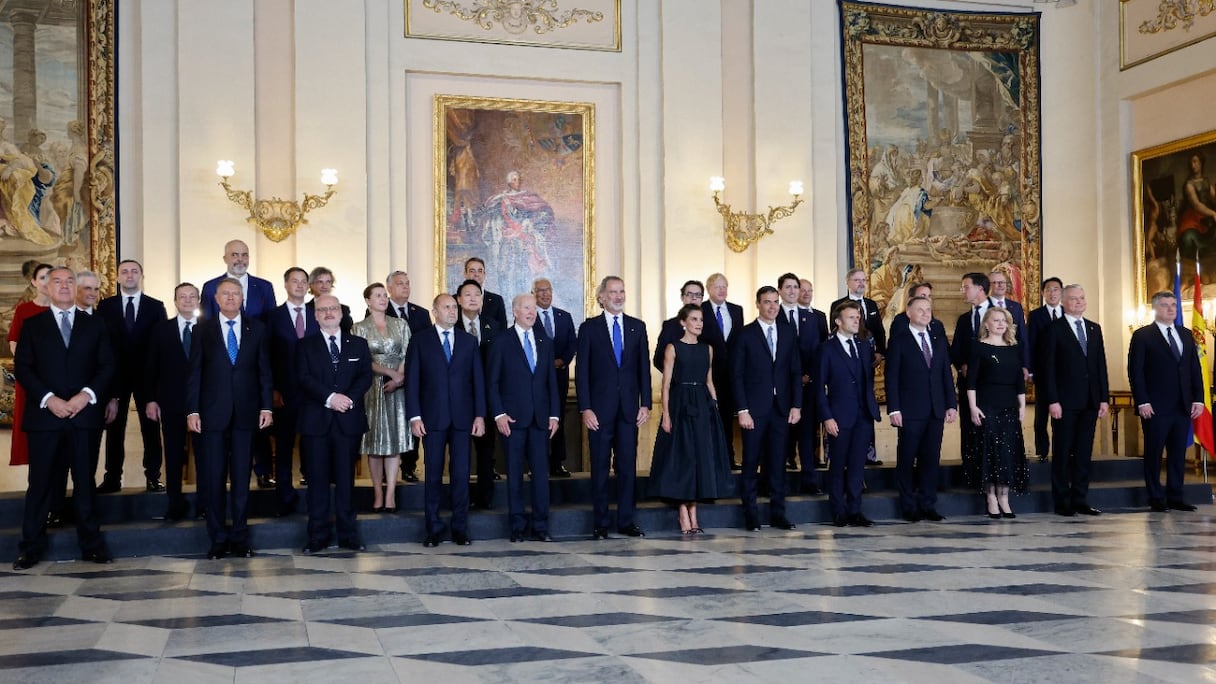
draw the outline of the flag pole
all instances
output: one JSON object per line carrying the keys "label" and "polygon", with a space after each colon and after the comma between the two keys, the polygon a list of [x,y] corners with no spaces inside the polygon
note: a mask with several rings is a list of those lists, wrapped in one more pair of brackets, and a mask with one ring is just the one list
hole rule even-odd
{"label": "flag pole", "polygon": [[[1208,469],[1208,454],[1206,449],[1200,444],[1199,449],[1200,462],[1202,467],[1203,481],[1205,484],[1209,484]],[[1201,285],[1201,269],[1198,246],[1196,246],[1195,263],[1196,261],[1196,280],[1197,286]],[[1207,364],[1206,353],[1202,361]],[[1179,271],[1181,265],[1179,259]],[[1207,408],[1211,411],[1211,405]],[[1206,345],[1206,334],[1204,340]]]}

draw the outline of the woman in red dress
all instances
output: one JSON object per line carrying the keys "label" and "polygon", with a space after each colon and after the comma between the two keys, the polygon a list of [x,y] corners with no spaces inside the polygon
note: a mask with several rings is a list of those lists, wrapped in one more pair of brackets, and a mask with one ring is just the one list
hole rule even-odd
{"label": "woman in red dress", "polygon": [[[37,266],[30,281],[31,286],[35,292],[34,300],[21,302],[15,309],[8,333],[8,339],[10,350],[14,355],[24,320],[49,309],[49,296],[47,290],[47,275],[53,266],[43,263]],[[28,444],[26,435],[22,429],[22,420],[25,409],[25,401],[24,392],[20,384],[15,384],[11,444],[10,465],[28,465]]]}

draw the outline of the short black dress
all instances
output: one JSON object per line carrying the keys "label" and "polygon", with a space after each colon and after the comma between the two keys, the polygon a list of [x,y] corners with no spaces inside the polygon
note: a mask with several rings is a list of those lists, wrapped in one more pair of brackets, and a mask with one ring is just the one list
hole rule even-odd
{"label": "short black dress", "polygon": [[673,430],[669,433],[658,427],[651,469],[649,491],[652,496],[675,502],[708,501],[736,495],[720,417],[716,403],[710,396],[706,381],[710,367],[709,346],[704,343],[688,344],[677,340],[673,344],[675,355],[668,405]]}
{"label": "short black dress", "polygon": [[[976,391],[976,402],[985,416],[983,423],[963,450],[964,474],[969,485],[985,490],[988,485],[1008,485],[1013,492],[1024,493],[1028,489],[1029,473],[1019,412],[1018,395],[1026,392],[1022,363],[1021,349],[1018,345],[996,346],[976,341],[968,364],[967,383],[968,389]],[[970,420],[970,404],[968,403],[963,419]]]}

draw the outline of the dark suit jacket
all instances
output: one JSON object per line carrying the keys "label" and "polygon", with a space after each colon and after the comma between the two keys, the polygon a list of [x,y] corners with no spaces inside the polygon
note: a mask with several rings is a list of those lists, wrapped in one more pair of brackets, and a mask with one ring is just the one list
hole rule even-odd
{"label": "dark suit jacket", "polygon": [[593,410],[600,422],[615,420],[619,416],[632,421],[640,407],[652,408],[652,393],[650,367],[646,362],[649,349],[646,327],[641,320],[621,313],[621,322],[623,337],[622,364],[617,367],[608,325],[603,314],[584,320],[577,335],[579,368],[576,377],[576,390],[578,411]]}
{"label": "dark suit jacket", "polygon": [[[969,304],[966,311],[958,316],[953,337],[950,348],[950,357],[955,368],[961,370],[969,361],[971,354],[971,348],[977,336],[977,332],[973,326],[974,305]],[[960,385],[965,384],[960,373],[959,380]],[[989,308],[993,305],[989,299]]]}
{"label": "dark suit jacket", "polygon": [[1038,387],[1042,389],[1045,403],[1060,403],[1064,410],[1096,409],[1100,403],[1109,401],[1109,390],[1103,338],[1100,325],[1084,318],[1088,353],[1083,354],[1076,336],[1066,317],[1062,316],[1047,328],[1047,337],[1044,341],[1044,368],[1041,375],[1037,376]]}
{"label": "dark suit jacket", "polygon": [[507,311],[503,297],[496,293],[487,290],[483,290],[483,301],[481,317],[490,321],[496,325],[496,329],[501,330],[507,328],[509,323],[507,316]]}
{"label": "dark suit jacket", "polygon": [[1010,313],[1013,319],[1015,327],[1015,336],[1018,343],[1021,347],[1023,359],[1023,367],[1029,369],[1031,362],[1031,349],[1029,344],[1026,330],[1027,326],[1026,316],[1023,307],[1019,302],[1006,298],[1004,301],[1005,307]]}
{"label": "dark suit jacket", "polygon": [[[430,314],[426,309],[411,302],[407,302],[407,321],[411,334],[419,332],[432,325]],[[394,317],[400,317],[395,304],[390,300],[389,305],[386,311],[386,315]],[[370,315],[370,311],[366,311],[365,316]]]}
{"label": "dark suit jacket", "polygon": [[713,352],[712,366],[714,383],[720,406],[729,410],[733,405],[733,369],[731,365],[731,355],[736,341],[744,328],[744,323],[742,307],[728,301],[724,302],[725,310],[724,316],[729,316],[731,323],[730,339],[725,339],[718,324],[713,302],[707,300],[702,305],[704,325],[701,339],[710,345]]}
{"label": "dark suit jacket", "polygon": [[1128,376],[1135,405],[1151,404],[1155,414],[1165,416],[1189,415],[1192,403],[1204,401],[1202,377],[1198,355],[1191,331],[1183,326],[1171,326],[1180,345],[1181,359],[1175,360],[1167,342],[1154,322],[1135,331],[1132,336],[1128,356]]}
{"label": "dark suit jacket", "polygon": [[[340,329],[343,334],[349,334],[353,326],[353,319],[350,308],[345,304],[340,304],[342,315],[340,323]],[[315,322],[315,299],[309,301],[305,303],[306,312],[306,318],[310,318]]]}
{"label": "dark suit jacket", "polygon": [[[815,376],[815,358],[820,341],[818,323],[810,311],[798,307],[797,311],[798,321],[798,345],[801,368],[801,375]],[[788,315],[782,307],[779,311],[776,321],[778,325],[789,326]]]}
{"label": "dark suit jacket", "polygon": [[885,382],[888,413],[900,412],[904,418],[918,420],[933,418],[943,420],[948,409],[957,409],[958,405],[951,369],[945,335],[931,328],[928,335],[932,356],[932,365],[926,365],[918,336],[912,334],[910,329],[892,337],[889,343],[885,371]]}
{"label": "dark suit jacket", "polygon": [[452,360],[447,360],[438,331],[433,327],[411,336],[407,352],[406,410],[408,418],[421,417],[427,431],[451,429],[471,431],[474,418],[485,416],[486,410],[483,366],[476,339],[457,327],[452,330]]}
{"label": "dark suit jacket", "polygon": [[656,345],[653,357],[653,366],[662,373],[666,346],[678,340],[682,337],[684,332],[678,317],[674,317],[663,321]]}
{"label": "dark suit jacket", "polygon": [[[244,293],[243,314],[264,322],[276,305],[273,285],[268,281],[249,274],[248,279],[249,284],[248,291]],[[200,297],[200,306],[205,318],[214,319],[219,316],[219,309],[215,298],[216,290],[220,281],[229,277],[225,274],[207,281],[204,285]]]}
{"label": "dark suit jacket", "polygon": [[140,305],[137,311],[134,326],[131,331],[127,330],[124,317],[126,297],[120,294],[102,299],[95,309],[106,325],[117,364],[116,372],[109,397],[116,397],[134,391],[138,400],[146,401],[144,372],[152,330],[167,319],[165,305],[160,301],[143,293],[140,299]]}
{"label": "dark suit jacket", "polygon": [[202,320],[194,330],[191,347],[190,374],[187,384],[186,403],[187,414],[199,413],[203,431],[244,430],[257,430],[260,410],[272,410],[272,375],[269,358],[269,336],[263,322],[248,316],[241,316],[242,335],[235,365],[230,362],[225,339],[228,325],[221,325],[222,317]]}
{"label": "dark suit jacket", "polygon": [[560,418],[560,399],[554,365],[554,350],[552,341],[540,335],[532,335],[536,348],[535,373],[529,368],[521,340],[512,327],[498,336],[489,351],[486,382],[489,416],[493,417],[505,414],[515,421],[512,429],[534,427],[548,429],[550,416]]}
{"label": "dark suit jacket", "polygon": [[822,422],[834,418],[840,428],[850,428],[862,420],[880,420],[880,415],[874,392],[874,352],[869,340],[857,339],[859,363],[853,360],[838,338],[830,338],[822,347],[819,354],[819,371],[816,377],[816,387],[818,398],[818,417]]}
{"label": "dark suit jacket", "polygon": [[[298,395],[299,375],[298,377],[297,355],[300,339],[296,337],[294,314],[294,308],[287,302],[275,308],[269,316],[268,324],[270,335],[270,354],[273,384],[273,388],[279,392],[285,404],[292,404]],[[306,303],[303,314],[305,329],[305,338],[319,332],[319,325],[315,317],[315,311],[310,311]]]}
{"label": "dark suit jacket", "polygon": [[[69,346],[64,346],[54,308],[34,315],[24,322],[18,342],[14,363],[16,379],[24,388],[26,404],[22,427],[25,432],[54,431],[70,426],[75,429],[98,430],[103,427],[103,410],[115,372],[115,362],[109,336],[101,319],[76,311]],[[59,419],[47,409],[39,408],[42,398],[49,392],[62,399],[69,399],[86,387],[91,388],[98,401],[88,405],[73,418]]]}
{"label": "dark suit jacket", "polygon": [[1028,368],[1033,375],[1043,368],[1042,347],[1042,342],[1045,337],[1045,328],[1052,323],[1050,312],[1046,306],[1042,306],[1031,311],[1027,320],[1026,335],[1030,364]]}
{"label": "dark suit jacket", "polygon": [[811,309],[810,312],[814,320],[817,331],[818,331],[817,342],[822,343],[828,339],[830,332],[826,313],[818,309]]}
{"label": "dark suit jacket", "polygon": [[[298,428],[301,435],[326,435],[335,430],[345,436],[360,437],[369,429],[363,398],[372,384],[371,356],[366,339],[349,333],[342,333],[339,360],[335,371],[326,337],[320,332],[301,339],[298,347],[297,364],[299,376],[300,402]],[[352,408],[345,412],[338,412],[325,407],[325,402],[331,393],[342,393],[353,401]]]}
{"label": "dark suit jacket", "polygon": [[[577,333],[570,313],[556,307],[551,307],[554,330],[554,359],[561,359],[564,366],[556,371],[557,390],[560,398],[564,399],[567,395],[570,375],[570,366],[576,354],[577,348]],[[534,329],[538,337],[547,336],[539,311]]]}
{"label": "dark suit jacket", "polygon": [[[150,337],[147,360],[145,367],[144,382],[150,394],[149,400],[157,402],[163,414],[183,419],[186,414],[186,387],[190,372],[189,356],[185,353],[180,336],[177,317],[160,322],[154,329]],[[196,318],[191,329],[191,347],[197,343],[198,326],[200,319]]]}
{"label": "dark suit jacket", "polygon": [[[892,344],[894,339],[900,334],[908,332],[909,328],[909,321],[906,312],[899,312],[893,320],[889,331],[888,344]],[[932,317],[930,324],[930,332],[939,335],[944,340],[948,339],[945,330],[944,323],[935,317]]]}
{"label": "dark suit jacket", "polygon": [[[862,317],[862,323],[868,332],[873,346],[874,353],[885,355],[887,335],[882,322],[882,317],[875,301],[869,298],[863,298],[864,311]],[[849,299],[847,295],[831,303],[828,315],[834,310],[837,305]],[[831,323],[834,332],[834,322]]]}
{"label": "dark suit jacket", "polygon": [[775,410],[782,414],[788,414],[790,408],[802,408],[802,366],[793,332],[787,325],[776,325],[776,359],[771,354],[763,327],[757,320],[742,327],[731,356],[733,389],[736,411],[741,412],[746,410],[755,418],[763,418]]}

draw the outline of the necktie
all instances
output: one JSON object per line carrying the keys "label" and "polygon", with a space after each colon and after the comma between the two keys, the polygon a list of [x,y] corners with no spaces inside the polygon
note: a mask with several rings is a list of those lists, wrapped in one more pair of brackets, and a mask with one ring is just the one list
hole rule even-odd
{"label": "necktie", "polygon": [[926,364],[931,367],[932,363],[932,356],[926,332],[920,332],[919,334],[921,341],[921,348]]}
{"label": "necktie", "polygon": [[717,305],[715,308],[717,322],[724,335],[726,331],[722,311],[721,305]]}
{"label": "necktie", "polygon": [[475,322],[471,321],[468,326],[468,332],[476,338],[480,344],[479,332]]}
{"label": "necktie", "polygon": [[452,357],[452,349],[450,341],[450,331],[444,331],[443,334],[444,338],[443,343],[443,347],[446,358],[449,363]]}
{"label": "necktie", "polygon": [[1181,351],[1175,338],[1172,333],[1172,327],[1166,328],[1166,334],[1169,345],[1175,360],[1180,360],[1181,356]]}
{"label": "necktie", "polygon": [[402,320],[407,320],[408,318],[405,305],[398,308],[399,316]]}
{"label": "necktie", "polygon": [[191,330],[192,322],[186,322],[182,334],[182,344],[186,356],[189,357],[191,349],[192,334]]}
{"label": "necktie", "polygon": [[789,309],[788,315],[789,321],[796,334],[798,331],[797,317],[795,311],[795,309]]}
{"label": "necktie", "polygon": [[1081,319],[1079,319],[1074,322],[1077,336],[1083,354],[1087,356],[1088,349],[1087,348],[1087,339]]}
{"label": "necktie", "polygon": [[71,326],[69,319],[69,312],[63,311],[61,314],[60,330],[63,341],[66,347],[70,346]]}
{"label": "necktie", "polygon": [[776,352],[775,326],[770,325],[767,329],[767,339],[771,357],[775,362]]}
{"label": "necktie", "polygon": [[619,321],[619,316],[613,316],[612,341],[614,354],[617,365],[620,367],[622,363],[623,345],[623,336]]}
{"label": "necktie", "polygon": [[297,339],[302,339],[305,333],[305,324],[302,312],[304,307],[295,307],[296,313],[294,324]]}
{"label": "necktie", "polygon": [[1058,314],[1058,310],[1052,307],[1051,312],[1051,317],[1053,321],[1058,320],[1059,316]]}
{"label": "necktie", "polygon": [[555,339],[555,334],[549,310],[542,310],[543,326],[547,336],[551,339]]}
{"label": "necktie", "polygon": [[856,345],[854,339],[850,338],[848,341],[849,350],[851,359],[855,361],[859,360]]}
{"label": "necktie", "polygon": [[329,341],[329,351],[333,365],[336,371],[339,360],[339,350],[336,343],[336,338],[333,334],[328,337]]}
{"label": "necktie", "polygon": [[236,336],[234,330],[235,321],[231,320],[226,321],[229,328],[226,338],[228,355],[232,365],[235,365],[239,348]]}
{"label": "necktie", "polygon": [[525,355],[531,372],[535,372],[536,365],[535,356],[532,346],[530,334],[530,331],[525,331],[523,343]]}
{"label": "necktie", "polygon": [[124,315],[124,321],[128,332],[133,330],[135,323],[135,309],[133,301],[135,297],[131,296],[128,296],[128,300],[125,306]]}
{"label": "necktie", "polygon": [[980,306],[975,306],[973,313],[973,337],[979,337],[980,321]]}
{"label": "necktie", "polygon": [[1003,300],[1002,300],[995,302],[995,306],[999,308],[1006,308]]}

